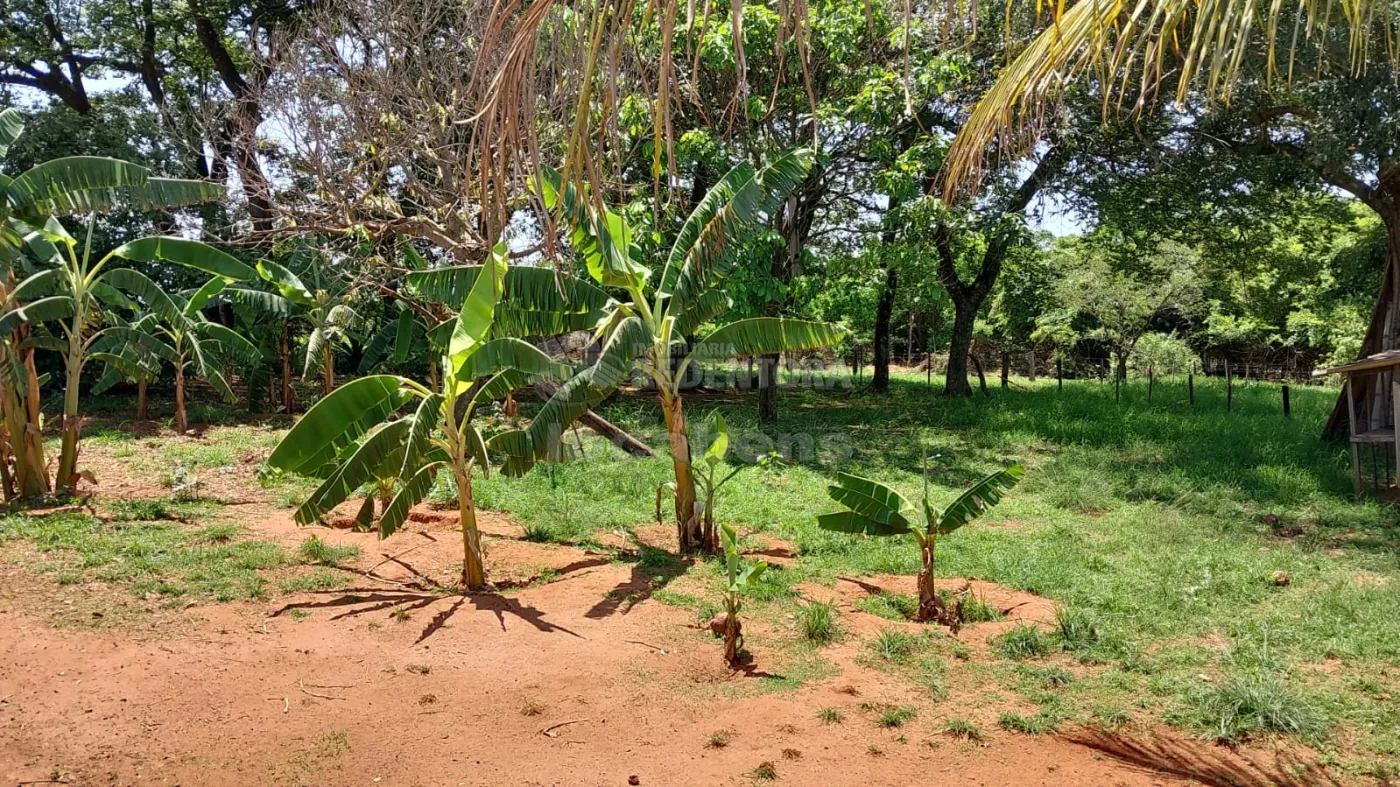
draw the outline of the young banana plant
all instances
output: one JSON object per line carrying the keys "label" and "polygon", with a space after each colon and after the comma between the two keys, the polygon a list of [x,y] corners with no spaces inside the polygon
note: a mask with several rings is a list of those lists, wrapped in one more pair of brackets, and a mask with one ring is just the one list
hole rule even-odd
{"label": "young banana plant", "polygon": [[[103,157],[75,156],[49,160],[16,175],[0,174],[0,264],[31,274],[8,291],[7,304],[24,307],[28,324],[46,320],[71,320],[64,330],[67,343],[46,342],[46,348],[63,352],[68,366],[61,453],[56,484],[61,489],[71,489],[78,452],[77,379],[83,364],[83,344],[99,324],[98,298],[109,302],[120,297],[113,288],[122,284],[100,275],[105,260],[117,257],[160,259],[162,250],[155,238],[137,242],[124,256],[114,252],[90,266],[91,232],[79,260],[75,250],[77,244],[54,218],[58,216],[99,214],[118,209],[157,210],[223,199],[225,189],[217,183],[153,177],[147,168],[128,162]],[[24,114],[13,108],[0,111],[0,156],[5,154],[24,129]],[[26,485],[27,493],[48,492],[47,470],[34,465],[16,473],[35,482]],[[26,389],[26,396],[35,397],[25,429],[38,429],[37,388]],[[24,377],[34,382],[32,345],[23,355]],[[42,452],[18,451],[13,456],[28,463],[42,462]],[[53,269],[33,273],[25,249],[39,262],[53,264]],[[29,440],[10,433],[11,442]],[[57,246],[65,248],[66,256],[58,254]]]}
{"label": "young banana plant", "polygon": [[[717,493],[727,482],[744,469],[742,465],[735,467],[726,474],[720,475],[729,446],[729,434],[726,421],[717,410],[710,419],[714,432],[714,437],[704,454],[702,464],[696,475],[697,482],[704,497],[700,513],[703,526],[706,532],[712,532],[715,524],[714,516]],[[658,489],[657,498],[657,517],[660,521],[662,489]]]}
{"label": "young banana plant", "polygon": [[218,275],[197,290],[185,293],[168,294],[158,288],[148,291],[143,298],[151,310],[128,325],[118,324],[105,329],[91,348],[89,359],[105,362],[108,366],[91,392],[98,395],[123,377],[149,381],[157,379],[162,361],[170,364],[175,375],[176,430],[182,434],[189,429],[186,404],[186,376],[191,373],[213,386],[227,402],[234,402],[236,397],[223,372],[224,362],[230,359],[252,363],[261,357],[257,348],[242,335],[223,325],[207,320],[202,309],[233,281]]}
{"label": "young banana plant", "polygon": [[[463,549],[462,585],[469,592],[487,588],[483,549],[472,497],[472,475],[477,468],[489,472],[485,441],[471,421],[474,407],[541,378],[560,378],[568,372],[526,341],[500,336],[496,327],[497,305],[507,282],[508,252],[503,243],[494,249],[461,304],[440,362],[442,390],[438,393],[415,381],[395,375],[368,376],[349,382],[318,401],[285,436],[266,462],[270,469],[325,479],[294,515],[300,525],[317,521],[368,483],[379,489],[387,476],[398,488],[379,517],[379,534],[386,538],[405,522],[410,509],[427,495],[441,469],[450,468],[457,491]],[[412,416],[390,421],[393,414],[414,401]]]}
{"label": "young banana plant", "polygon": [[723,595],[725,610],[721,628],[725,641],[724,658],[731,667],[738,667],[741,659],[742,645],[742,626],[738,616],[742,606],[742,597],[768,568],[766,561],[750,562],[741,557],[736,532],[732,526],[726,523],[721,526],[726,572],[726,583]]}
{"label": "young banana plant", "polygon": [[[673,355],[677,345],[731,305],[722,284],[741,256],[735,252],[743,235],[770,215],[793,188],[805,178],[814,161],[811,152],[800,150],[784,154],[760,170],[747,163],[736,166],[700,201],[680,229],[655,278],[640,258],[634,231],[621,214],[605,208],[561,182],[558,173],[544,172],[542,197],[546,206],[562,215],[573,251],[583,260],[597,285],[627,294],[617,301],[592,284],[557,273],[568,291],[585,294],[574,303],[590,305],[589,294],[596,292],[603,297],[597,307],[575,313],[594,330],[603,347],[597,361],[561,386],[542,407],[527,428],[495,435],[490,446],[509,457],[502,470],[509,475],[522,475],[537,461],[556,453],[564,429],[626,379],[636,367],[654,384],[668,432],[675,479],[675,513],[681,550],[717,550],[717,535],[701,516],[680,384],[691,365],[734,357],[816,349],[836,343],[844,333],[838,327],[822,323],[767,317],[740,320],[720,327],[701,340],[683,360]],[[506,303],[529,315],[547,314],[550,309],[529,300],[538,295],[559,299],[552,289],[542,294],[526,287],[508,288]],[[409,275],[427,289],[446,286],[454,275],[453,268]],[[544,330],[532,330],[530,335],[548,335]]]}
{"label": "young banana plant", "polygon": [[270,260],[259,261],[257,267],[259,275],[272,286],[286,303],[279,311],[296,317],[309,328],[302,368],[303,381],[317,375],[321,377],[323,394],[328,394],[335,388],[334,350],[336,345],[348,343],[352,329],[360,324],[361,316],[352,306],[354,291],[345,281],[324,271],[317,249],[302,246],[294,256],[295,260],[302,260],[302,276]]}
{"label": "young banana plant", "polygon": [[818,515],[818,526],[826,530],[880,537],[909,534],[921,548],[922,561],[917,581],[919,602],[918,621],[935,621],[957,629],[961,622],[937,594],[935,571],[936,542],[938,537],[948,535],[983,514],[985,510],[999,502],[1003,492],[1015,486],[1025,471],[1018,464],[983,477],[940,512],[928,500],[927,478],[920,511],[892,488],[869,479],[843,473],[838,475],[838,484],[829,487],[829,496],[850,510]]}

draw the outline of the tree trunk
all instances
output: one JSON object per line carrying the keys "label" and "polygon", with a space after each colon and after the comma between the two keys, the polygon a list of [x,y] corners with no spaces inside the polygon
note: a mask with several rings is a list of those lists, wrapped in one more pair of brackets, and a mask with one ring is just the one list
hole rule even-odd
{"label": "tree trunk", "polygon": [[1127,375],[1127,353],[1121,351],[1116,353],[1117,357],[1116,370],[1115,372],[1117,379],[1126,381]]}
{"label": "tree trunk", "polygon": [[724,634],[725,645],[724,656],[727,663],[732,669],[739,666],[742,635],[742,626],[736,613],[727,613],[725,617]]}
{"label": "tree trunk", "polygon": [[758,368],[758,417],[760,422],[771,423],[777,421],[779,417],[777,405],[777,375],[780,358],[778,354],[760,356]]}
{"label": "tree trunk", "polygon": [[487,589],[481,537],[476,521],[469,468],[465,468],[465,463],[460,460],[454,463],[454,474],[458,491],[459,512],[464,554],[463,559],[462,583],[466,591],[475,592]]}
{"label": "tree trunk", "polygon": [[185,395],[183,363],[176,363],[175,368],[175,402],[176,410],[175,415],[176,431],[183,436],[188,430],[188,425],[185,402]]}
{"label": "tree trunk", "polygon": [[876,319],[874,328],[873,355],[873,375],[870,387],[872,391],[883,393],[888,391],[889,387],[891,352],[890,342],[891,336],[891,324],[893,303],[898,285],[898,271],[893,266],[887,269],[885,286],[881,292],[877,305]]}
{"label": "tree trunk", "polygon": [[334,357],[329,341],[323,345],[323,358],[322,362],[323,384],[323,395],[329,395],[334,389],[335,382]]}
{"label": "tree trunk", "polygon": [[279,350],[281,357],[281,385],[280,394],[281,404],[285,412],[290,414],[293,406],[293,391],[291,383],[291,360],[288,333],[284,325],[280,342]]}
{"label": "tree trunk", "polygon": [[944,395],[970,397],[973,392],[968,379],[968,358],[972,344],[975,316],[978,303],[974,303],[969,299],[954,300],[955,317],[950,338],[948,362],[946,367]]}
{"label": "tree trunk", "polygon": [[138,389],[137,410],[136,416],[138,420],[148,420],[148,403],[147,392],[148,382],[143,379],[137,382]]}
{"label": "tree trunk", "polygon": [[663,393],[662,406],[668,432],[675,479],[675,512],[678,531],[678,544],[681,552],[702,551],[714,551],[716,546],[713,532],[706,533],[697,511],[695,485],[685,416],[681,397],[671,398]]}

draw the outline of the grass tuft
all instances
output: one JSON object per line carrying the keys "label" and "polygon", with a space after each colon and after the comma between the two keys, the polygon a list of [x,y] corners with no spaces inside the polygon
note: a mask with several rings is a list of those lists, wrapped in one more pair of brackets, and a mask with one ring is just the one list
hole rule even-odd
{"label": "grass tuft", "polygon": [[805,639],[816,644],[827,644],[839,637],[840,631],[835,604],[830,602],[813,601],[799,606],[796,615],[798,626]]}
{"label": "grass tuft", "polygon": [[1020,660],[1047,656],[1051,651],[1051,642],[1035,624],[1021,623],[992,640],[993,650],[1002,657]]}
{"label": "grass tuft", "polygon": [[302,559],[309,563],[333,567],[339,566],[346,561],[356,558],[361,554],[361,550],[355,546],[337,546],[329,544],[313,534],[301,543],[298,549],[298,553]]}

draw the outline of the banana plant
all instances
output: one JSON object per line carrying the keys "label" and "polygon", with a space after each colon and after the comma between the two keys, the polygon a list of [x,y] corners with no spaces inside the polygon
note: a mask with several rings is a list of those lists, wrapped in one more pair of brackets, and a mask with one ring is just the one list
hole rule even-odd
{"label": "banana plant", "polygon": [[[361,317],[351,304],[356,291],[343,280],[323,270],[318,251],[310,246],[301,246],[291,262],[301,261],[302,275],[269,259],[257,262],[258,275],[273,287],[284,303],[273,308],[285,315],[295,317],[309,328],[302,366],[302,379],[307,382],[316,374],[321,377],[323,394],[329,394],[335,387],[334,349],[337,344],[348,344],[353,330],[362,322]],[[309,283],[303,283],[303,274]]]}
{"label": "banana plant", "polygon": [[175,377],[176,430],[182,434],[189,429],[185,392],[186,375],[191,373],[213,386],[228,403],[237,399],[223,372],[224,361],[255,362],[261,354],[250,341],[232,329],[207,319],[201,310],[231,283],[231,279],[216,276],[195,291],[168,294],[157,287],[142,294],[152,310],[129,325],[114,325],[103,330],[99,340],[92,345],[91,359],[104,361],[108,366],[92,392],[97,395],[124,376],[149,381],[158,377],[161,362],[170,363]]}
{"label": "banana plant", "polygon": [[[726,421],[719,412],[715,411],[710,420],[715,435],[706,450],[699,470],[696,474],[697,483],[704,498],[700,508],[700,514],[705,532],[713,532],[715,503],[718,491],[743,469],[743,465],[733,468],[728,474],[720,475],[729,445],[729,434]],[[656,510],[658,522],[661,518],[661,504],[663,488],[658,490]]]}
{"label": "banana plant", "polygon": [[[319,520],[367,483],[379,489],[386,473],[392,472],[397,490],[379,517],[379,535],[386,538],[404,523],[411,508],[428,494],[441,468],[450,468],[456,485],[463,550],[462,586],[469,592],[487,588],[483,549],[472,497],[472,477],[476,468],[489,472],[485,440],[471,421],[475,406],[539,379],[564,377],[568,372],[526,341],[501,335],[496,322],[498,302],[507,286],[508,252],[503,243],[494,249],[464,299],[440,360],[442,391],[437,393],[419,382],[395,375],[366,376],[347,383],[318,401],[285,436],[267,460],[269,469],[325,479],[293,516],[300,525]],[[393,421],[389,417],[412,402],[413,415]]]}
{"label": "banana plant", "polygon": [[[622,301],[610,298],[587,315],[603,348],[596,362],[559,387],[526,428],[493,436],[490,447],[509,456],[502,470],[509,475],[522,475],[537,461],[555,453],[564,429],[639,368],[656,388],[668,434],[675,478],[675,514],[681,550],[716,551],[717,535],[701,515],[680,385],[691,365],[733,357],[818,349],[838,342],[844,332],[834,325],[773,317],[745,319],[722,326],[697,343],[682,360],[673,354],[677,343],[725,311],[731,303],[722,285],[738,261],[741,237],[771,214],[810,170],[814,156],[807,150],[788,152],[759,170],[745,162],[733,168],[698,202],[659,265],[659,277],[639,259],[642,255],[634,240],[637,234],[621,214],[602,206],[551,171],[543,172],[541,194],[545,206],[558,213],[569,232],[570,245],[597,284],[626,294]],[[511,293],[506,300],[529,314],[547,310],[526,308],[530,302]],[[557,277],[577,289],[593,285],[557,273]],[[437,271],[409,275],[427,279],[452,275]]]}
{"label": "banana plant", "polygon": [[16,300],[13,294],[18,285],[14,270],[9,270],[0,286],[0,416],[0,474],[3,478],[5,500],[42,497],[51,491],[47,460],[41,432],[43,424],[40,408],[40,378],[35,369],[34,354],[41,345],[52,343],[53,338],[42,331],[43,305],[31,310]]}
{"label": "banana plant", "polygon": [[[28,275],[24,280],[6,288],[6,315],[23,306],[28,317],[16,323],[32,325],[42,320],[68,318],[86,327],[92,312],[91,287],[110,289],[94,280],[76,288],[66,287],[71,302],[44,298],[56,289],[50,270],[35,273],[25,249],[37,249],[40,260],[52,259],[50,237],[68,237],[54,217],[78,214],[94,215],[118,209],[155,210],[218,200],[224,196],[223,186],[209,182],[152,177],[148,168],[111,158],[76,156],[45,161],[19,174],[0,173],[0,264]],[[10,369],[0,398],[13,403],[22,398],[26,401],[22,419],[17,409],[5,424],[11,446],[27,446],[34,441],[39,419],[37,378],[33,362],[34,341],[45,340],[50,350],[59,347],[48,337],[29,337],[7,332],[3,341],[12,341],[6,360],[19,356],[21,369]],[[27,465],[14,471],[25,496],[50,492],[47,467],[41,449],[29,448],[12,453],[13,461]],[[58,475],[59,488],[69,488],[77,456],[76,386],[65,397],[64,435]],[[12,107],[0,112],[0,156],[5,155],[24,129],[24,114]],[[27,303],[36,299],[45,299],[47,303]],[[67,278],[80,279],[69,270]]]}
{"label": "banana plant", "polygon": [[877,537],[908,535],[920,546],[922,561],[917,581],[919,603],[917,620],[943,623],[956,631],[962,621],[937,594],[935,571],[936,542],[938,537],[949,535],[978,517],[1001,500],[1003,493],[1016,485],[1025,472],[1019,464],[984,476],[940,512],[929,502],[927,476],[920,510],[892,488],[869,479],[844,473],[838,474],[838,483],[829,487],[829,496],[849,510],[819,515],[817,521],[820,528],[837,532],[862,534]]}
{"label": "banana plant", "polygon": [[[55,220],[49,218],[43,229],[30,233],[25,239],[36,258],[53,266],[22,281],[15,294],[25,300],[38,299],[30,309],[44,305],[59,322],[63,343],[52,348],[59,351],[65,362],[66,382],[60,459],[55,483],[59,489],[71,490],[76,481],[80,419],[78,413],[81,376],[93,345],[104,337],[104,311],[114,308],[133,311],[140,308],[126,293],[144,301],[148,309],[166,319],[178,318],[179,310],[157,284],[135,269],[108,267],[117,260],[174,263],[230,280],[245,280],[257,274],[245,264],[212,246],[183,238],[151,236],[121,245],[95,261],[91,255],[92,222],[89,218],[87,239],[79,253],[77,241]],[[104,353],[104,360],[121,364],[122,358],[112,353]]]}
{"label": "banana plant", "polygon": [[726,523],[721,526],[726,572],[726,581],[723,597],[725,610],[721,630],[725,640],[724,657],[731,668],[740,666],[742,647],[742,627],[739,617],[742,606],[742,597],[768,568],[766,561],[750,562],[741,557],[736,532],[730,524]]}

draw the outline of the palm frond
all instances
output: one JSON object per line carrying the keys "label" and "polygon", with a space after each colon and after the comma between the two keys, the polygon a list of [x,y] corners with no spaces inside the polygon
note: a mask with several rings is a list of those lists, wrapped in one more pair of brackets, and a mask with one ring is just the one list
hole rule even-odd
{"label": "palm frond", "polygon": [[390,375],[378,375],[356,379],[338,388],[312,406],[284,437],[267,460],[268,466],[278,470],[313,476],[342,449],[401,407],[411,396],[404,388],[405,379]]}
{"label": "palm frond", "polygon": [[697,344],[687,360],[704,361],[787,352],[799,352],[827,347],[838,343],[846,333],[840,327],[826,323],[771,317],[761,317],[740,320],[721,327]]}
{"label": "palm frond", "polygon": [[1024,469],[1018,464],[990,474],[981,479],[962,494],[943,510],[938,522],[938,534],[950,533],[978,517],[988,508],[997,504],[1001,499],[1003,492],[1015,486],[1024,474]]}
{"label": "palm frond", "polygon": [[313,523],[350,497],[360,486],[375,479],[395,476],[401,464],[405,441],[410,425],[407,421],[395,421],[369,434],[296,511],[293,517],[297,523],[304,525]]}
{"label": "palm frond", "polygon": [[112,255],[135,261],[150,262],[162,261],[177,264],[236,281],[245,281],[257,277],[256,271],[233,256],[201,242],[176,237],[152,236],[131,241],[113,250]]}
{"label": "palm frond", "polygon": [[403,483],[399,491],[380,515],[379,534],[381,538],[386,538],[398,529],[406,519],[411,508],[425,498],[432,489],[438,471],[445,462],[436,461],[420,467],[408,480]]}

